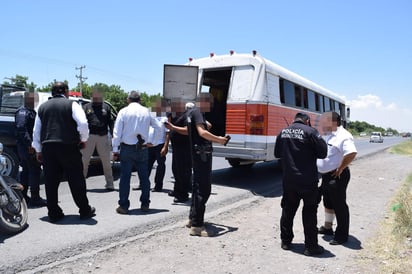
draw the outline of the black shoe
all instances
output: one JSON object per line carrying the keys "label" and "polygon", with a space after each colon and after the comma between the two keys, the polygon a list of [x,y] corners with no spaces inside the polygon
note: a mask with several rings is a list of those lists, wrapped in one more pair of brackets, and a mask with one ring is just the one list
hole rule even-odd
{"label": "black shoe", "polygon": [[170,191],[168,194],[168,196],[174,197],[175,196],[174,191]]}
{"label": "black shoe", "polygon": [[317,247],[311,248],[305,248],[304,253],[304,255],[309,256],[313,256],[322,254],[324,252],[324,248],[322,246],[318,245]]}
{"label": "black shoe", "polygon": [[34,197],[36,198],[31,198],[28,203],[28,206],[31,207],[35,208],[39,207],[43,207],[47,206],[47,204],[46,200],[45,200],[40,197]]}
{"label": "black shoe", "polygon": [[318,234],[330,235],[334,235],[333,229],[331,228],[328,229],[323,226],[321,226],[318,230]]}
{"label": "black shoe", "polygon": [[174,203],[185,203],[190,199],[188,198],[177,198],[177,197],[173,199]]}
{"label": "black shoe", "polygon": [[59,214],[54,216],[49,215],[48,218],[49,216],[49,222],[51,223],[55,223],[64,218],[65,217],[64,213]]}
{"label": "black shoe", "polygon": [[290,250],[291,248],[291,243],[287,242],[283,242],[282,240],[281,247],[283,250]]}
{"label": "black shoe", "polygon": [[150,210],[149,205],[141,205],[140,209],[141,209],[142,212],[149,212]]}
{"label": "black shoe", "polygon": [[80,219],[84,220],[87,219],[91,218],[97,215],[95,213],[96,209],[93,207],[91,207],[90,211],[86,214],[80,214]]}
{"label": "black shoe", "polygon": [[334,239],[330,241],[329,244],[332,245],[340,245],[346,243],[347,241],[336,240]]}

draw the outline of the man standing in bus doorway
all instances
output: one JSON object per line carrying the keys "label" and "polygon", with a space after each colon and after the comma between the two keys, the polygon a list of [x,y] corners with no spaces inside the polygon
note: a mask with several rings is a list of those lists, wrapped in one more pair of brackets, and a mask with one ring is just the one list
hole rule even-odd
{"label": "man standing in bus doorway", "polygon": [[193,170],[192,201],[190,210],[188,227],[190,227],[190,235],[195,236],[208,237],[214,235],[204,227],[204,217],[207,201],[211,192],[212,149],[212,141],[223,145],[227,144],[230,138],[229,136],[218,136],[214,135],[208,131],[208,125],[201,112],[206,112],[210,110],[210,101],[206,98],[200,96],[199,101],[199,106],[192,108],[188,114],[188,118],[187,125],[183,127],[177,127],[170,123],[168,123],[166,127],[173,131],[177,131],[181,134],[185,135],[189,134],[189,140],[192,145],[191,150],[191,156],[193,159]]}
{"label": "man standing in bus doorway", "polygon": [[108,134],[113,132],[113,124],[114,122],[111,117],[110,107],[104,102],[102,93],[95,87],[92,93],[92,102],[88,103],[83,107],[88,121],[89,129],[89,138],[86,143],[85,147],[82,151],[83,173],[85,178],[87,177],[89,162],[94,150],[96,149],[101,161],[106,182],[105,187],[106,190],[110,191],[114,190],[112,168],[110,157],[111,155],[111,146]]}
{"label": "man standing in bus doorway", "polygon": [[283,174],[282,187],[283,185],[283,194],[281,202],[282,214],[280,221],[281,239],[281,248],[288,251],[292,248],[291,244],[294,237],[293,230],[293,221],[301,200],[303,200],[302,216],[305,239],[305,246],[304,255],[309,256],[319,255],[324,252],[324,248],[318,244],[317,225],[317,210],[319,201],[318,176],[316,161],[319,158],[325,158],[327,154],[327,145],[316,129],[310,126],[310,117],[305,113],[296,113],[293,124],[281,131],[277,137],[275,147],[275,157],[281,159]]}
{"label": "man standing in bus doorway", "polygon": [[[318,159],[317,164],[319,172],[322,174],[322,183],[321,187],[323,196],[323,202],[325,209],[325,221],[324,226],[321,226],[318,231],[321,234],[334,235],[334,239],[330,241],[330,245],[339,245],[348,241],[350,220],[349,209],[346,200],[346,191],[350,178],[349,164],[355,159],[357,152],[352,135],[341,125],[341,118],[339,114],[335,112],[327,112],[321,115],[321,124],[322,128],[325,133],[324,137],[328,145],[328,150],[327,157],[323,159]],[[336,214],[337,224],[335,233],[332,228],[334,217]]]}

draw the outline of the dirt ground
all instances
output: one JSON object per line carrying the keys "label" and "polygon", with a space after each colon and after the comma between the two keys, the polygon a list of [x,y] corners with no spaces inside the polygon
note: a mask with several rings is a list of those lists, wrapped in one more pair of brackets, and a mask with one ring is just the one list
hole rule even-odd
{"label": "dirt ground", "polygon": [[[280,248],[279,228],[280,210],[280,197],[268,198],[257,196],[248,200],[244,200],[215,212],[207,213],[208,228],[218,233],[215,237],[205,238],[189,236],[189,230],[183,222],[139,235],[122,242],[118,242],[90,253],[84,254],[35,270],[38,273],[378,273],[379,262],[365,264],[364,257],[370,257],[367,247],[379,228],[380,221],[390,213],[388,202],[404,179],[412,170],[412,159],[408,157],[382,152],[369,157],[355,160],[351,166],[352,177],[348,189],[348,202],[351,213],[350,241],[342,246],[331,246],[328,242],[331,238],[319,236],[319,244],[325,247],[326,252],[319,257],[307,257],[303,255],[303,230],[301,222],[301,207],[297,213],[294,226],[295,237],[292,250],[286,252]],[[318,222],[323,224],[323,206],[319,205]]]}

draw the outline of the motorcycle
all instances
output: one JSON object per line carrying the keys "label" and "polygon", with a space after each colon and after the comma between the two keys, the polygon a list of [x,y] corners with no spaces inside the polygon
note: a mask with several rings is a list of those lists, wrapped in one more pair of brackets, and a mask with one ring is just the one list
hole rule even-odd
{"label": "motorcycle", "polygon": [[22,191],[24,187],[21,184],[11,177],[2,175],[2,171],[5,167],[6,163],[6,159],[1,155],[3,151],[3,146],[0,142],[0,233],[9,234],[14,234],[20,232],[25,229],[29,225],[27,224],[28,216],[27,204],[23,196]]}

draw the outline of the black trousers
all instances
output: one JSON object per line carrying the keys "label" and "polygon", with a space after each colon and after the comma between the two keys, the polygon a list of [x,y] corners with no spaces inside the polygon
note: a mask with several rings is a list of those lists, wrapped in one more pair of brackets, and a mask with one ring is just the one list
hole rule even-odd
{"label": "black trousers", "polygon": [[342,172],[339,178],[332,177],[332,172],[328,173],[322,175],[322,184],[321,186],[323,198],[323,203],[326,208],[333,209],[335,212],[337,223],[334,239],[338,241],[342,241],[344,242],[348,240],[349,231],[350,217],[349,208],[346,202],[346,192],[348,184],[350,180],[350,172],[349,168],[345,168]]}
{"label": "black trousers", "polygon": [[88,214],[91,209],[86,193],[86,185],[83,173],[82,155],[77,145],[70,145],[59,143],[47,143],[43,145],[42,151],[43,161],[43,167],[46,181],[45,185],[47,201],[48,215],[52,217],[60,215],[62,211],[58,204],[58,188],[64,174],[66,175],[72,196],[75,203],[79,209],[79,214]]}
{"label": "black trousers", "polygon": [[207,202],[210,196],[211,192],[211,182],[212,160],[212,153],[205,155],[205,159],[202,160],[199,154],[194,153],[193,158],[193,187],[192,200],[189,218],[192,222],[192,226],[196,227],[200,227],[204,225],[204,216]]}
{"label": "black trousers", "polygon": [[173,151],[172,156],[172,170],[175,181],[174,186],[173,192],[175,197],[179,199],[187,199],[189,195],[189,191],[191,190],[192,186],[192,166],[191,159],[190,148],[189,144],[185,145],[173,145],[172,148]]}
{"label": "black trousers", "polygon": [[281,199],[282,215],[280,221],[281,238],[282,242],[291,243],[294,237],[293,228],[293,221],[301,200],[303,200],[302,219],[304,229],[305,241],[305,248],[312,248],[317,247],[318,243],[317,215],[317,211],[319,200],[319,190],[317,186],[309,190],[300,189],[299,187],[291,186],[287,186],[284,181],[284,186],[282,200]]}

